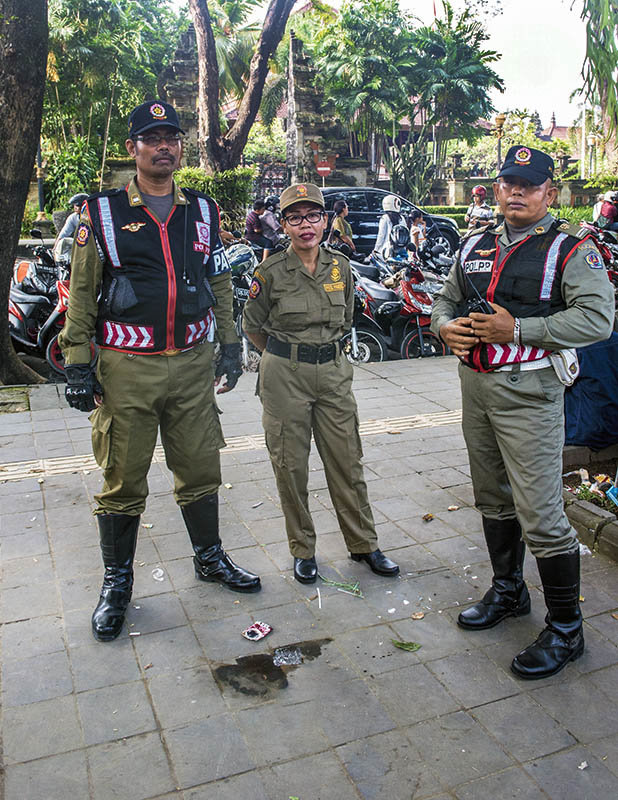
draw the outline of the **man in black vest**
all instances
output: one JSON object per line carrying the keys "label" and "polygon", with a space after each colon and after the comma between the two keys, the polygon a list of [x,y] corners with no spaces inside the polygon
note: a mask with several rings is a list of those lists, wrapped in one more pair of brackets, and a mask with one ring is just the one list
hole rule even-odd
{"label": "man in black vest", "polygon": [[[82,411],[91,411],[93,451],[106,479],[96,509],[105,573],[100,599],[92,618],[94,638],[107,642],[120,634],[133,586],[133,562],[139,525],[148,491],[147,478],[159,429],[168,466],[174,474],[174,490],[193,546],[196,578],[218,582],[236,591],[249,592],[260,590],[260,578],[236,566],[222,548],[219,536],[217,493],[221,482],[219,450],[224,444],[214,396],[214,384],[226,375],[226,383],[219,391],[232,390],[240,375],[240,348],[233,324],[230,272],[219,236],[219,212],[214,200],[199,192],[177,187],[172,178],[182,159],[182,132],[175,109],[165,102],[151,101],[138,106],[130,115],[126,149],[135,160],[137,175],[125,188],[91,195],[84,206],[73,249],[69,310],[60,341],[66,360],[67,402]],[[91,363],[91,338],[100,347],[96,375]],[[214,337],[220,342],[220,357],[213,365]]]}
{"label": "man in black vest", "polygon": [[552,182],[554,163],[546,153],[523,146],[511,147],[493,188],[505,222],[481,233],[473,233],[463,241],[455,264],[433,307],[432,328],[461,360],[459,368],[462,391],[463,430],[469,455],[476,507],[481,511],[485,537],[494,574],[491,587],[480,602],[459,614],[458,625],[472,631],[493,627],[507,617],[524,615],[530,612],[530,597],[523,578],[524,542],[536,558],[548,611],[545,628],[535,642],[514,657],[511,670],[524,679],[550,677],[583,653],[584,645],[579,597],[580,578],[578,541],[564,510],[562,495],[563,402],[564,386],[577,370],[574,349],[609,337],[614,317],[613,291],[598,251],[585,230],[554,219],[547,210],[557,196]]}

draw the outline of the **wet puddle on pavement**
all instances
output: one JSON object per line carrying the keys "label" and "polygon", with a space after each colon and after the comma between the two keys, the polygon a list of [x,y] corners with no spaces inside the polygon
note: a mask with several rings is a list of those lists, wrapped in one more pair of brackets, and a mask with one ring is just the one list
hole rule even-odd
{"label": "wet puddle on pavement", "polygon": [[248,656],[239,657],[234,664],[223,664],[213,669],[213,674],[223,688],[230,687],[239,693],[251,696],[271,697],[288,686],[287,672],[297,668],[305,662],[314,660],[322,654],[322,648],[331,642],[332,638],[324,638],[287,645],[277,648],[271,653],[264,653]]}

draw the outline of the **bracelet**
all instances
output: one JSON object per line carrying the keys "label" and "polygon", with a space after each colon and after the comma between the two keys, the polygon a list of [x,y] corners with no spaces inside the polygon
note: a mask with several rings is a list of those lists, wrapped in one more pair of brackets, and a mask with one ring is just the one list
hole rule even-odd
{"label": "bracelet", "polygon": [[513,337],[513,341],[516,346],[521,346],[521,340],[520,336],[521,328],[521,322],[519,318],[515,318],[514,321]]}

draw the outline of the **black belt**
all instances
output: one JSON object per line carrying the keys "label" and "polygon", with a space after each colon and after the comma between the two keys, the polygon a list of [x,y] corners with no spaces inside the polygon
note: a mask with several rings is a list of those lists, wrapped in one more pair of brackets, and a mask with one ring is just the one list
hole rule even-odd
{"label": "black belt", "polygon": [[[315,364],[317,363],[322,364],[334,360],[341,350],[339,341],[319,346],[302,343],[297,345],[297,361]],[[286,358],[292,358],[292,348],[296,345],[286,342],[282,342],[270,336],[267,338],[266,350],[271,353]]]}

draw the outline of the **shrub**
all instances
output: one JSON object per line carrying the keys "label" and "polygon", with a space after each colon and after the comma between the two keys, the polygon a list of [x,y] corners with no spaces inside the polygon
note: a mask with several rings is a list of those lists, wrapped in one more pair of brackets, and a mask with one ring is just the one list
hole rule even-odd
{"label": "shrub", "polygon": [[218,204],[221,210],[222,223],[227,229],[244,228],[245,212],[252,199],[252,187],[255,176],[255,167],[240,167],[210,175],[206,173],[204,169],[197,167],[183,167],[175,173],[175,180],[179,186],[190,188],[204,192],[213,198]]}
{"label": "shrub", "polygon": [[79,192],[90,192],[91,186],[97,175],[98,167],[98,158],[94,149],[89,146],[85,137],[77,135],[68,144],[57,151],[47,156],[48,165],[44,190],[46,202],[45,207],[49,214],[56,210],[65,210],[68,205],[68,201],[71,196]]}
{"label": "shrub", "polygon": [[573,224],[579,224],[582,220],[591,221],[592,219],[592,208],[588,206],[578,206],[574,207],[562,206],[558,208],[550,209],[550,213],[554,216],[558,218],[564,219]]}
{"label": "shrub", "polygon": [[21,228],[21,236],[25,238],[30,238],[30,230],[35,227],[36,218],[38,213],[38,204],[29,202],[25,205]]}

